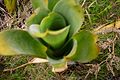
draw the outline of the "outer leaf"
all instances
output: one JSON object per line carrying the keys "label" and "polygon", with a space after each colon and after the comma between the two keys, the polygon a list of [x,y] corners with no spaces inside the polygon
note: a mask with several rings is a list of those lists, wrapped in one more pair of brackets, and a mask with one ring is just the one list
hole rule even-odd
{"label": "outer leaf", "polygon": [[49,11],[45,9],[37,8],[33,14],[26,20],[26,25],[29,26],[33,24],[40,24],[42,20],[42,19],[48,15]]}
{"label": "outer leaf", "polygon": [[59,13],[51,12],[49,15],[42,20],[40,26],[40,30],[41,32],[45,32],[47,29],[52,30],[57,30],[61,29],[66,26],[66,23],[64,17],[58,14]]}
{"label": "outer leaf", "polygon": [[70,26],[65,27],[65,28],[55,31],[47,30],[47,31],[43,33],[39,32],[38,27],[40,26],[38,25],[31,25],[29,29],[29,31],[33,36],[42,38],[42,39],[50,45],[55,49],[56,49],[62,46],[66,40],[66,38],[68,34]]}
{"label": "outer leaf", "polygon": [[90,61],[94,59],[98,56],[98,48],[96,44],[96,37],[93,33],[86,31],[81,31],[73,37],[73,42],[74,40],[73,45],[73,47],[71,51],[66,57],[66,59],[73,60],[74,60],[77,61],[75,60],[82,62],[80,63],[85,63]]}
{"label": "outer leaf", "polygon": [[80,27],[82,24],[84,20],[84,14],[82,13],[84,13],[82,8],[80,7],[82,6],[77,5],[75,1],[76,0],[68,0],[70,1],[66,0],[60,0],[55,6],[53,9],[53,11],[57,12],[64,16],[66,20],[67,20],[69,25],[71,26],[70,29],[69,37],[73,37],[71,36],[73,35],[77,32],[79,32],[77,31],[81,28]]}
{"label": "outer leaf", "polygon": [[37,7],[44,8],[44,9],[48,7],[46,6],[47,0],[31,0],[32,5],[34,9],[35,9],[39,8]]}
{"label": "outer leaf", "polygon": [[26,31],[18,30],[10,30],[6,31],[0,32],[0,55],[14,55],[21,54],[32,55],[37,56],[42,58],[46,58],[46,47],[43,45],[38,41],[29,35]]}
{"label": "outer leaf", "polygon": [[52,12],[53,7],[55,6],[58,1],[61,1],[59,0],[48,0],[48,7]]}

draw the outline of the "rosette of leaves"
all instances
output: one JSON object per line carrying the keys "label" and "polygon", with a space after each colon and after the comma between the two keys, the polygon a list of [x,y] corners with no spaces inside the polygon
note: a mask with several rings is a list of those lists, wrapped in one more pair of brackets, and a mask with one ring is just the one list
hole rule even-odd
{"label": "rosette of leaves", "polygon": [[54,73],[55,72],[59,72],[65,70],[67,67],[67,63],[70,61],[78,61],[82,63],[86,63],[96,58],[98,54],[98,49],[96,43],[96,39],[97,39],[96,35],[89,31],[84,30],[80,30],[80,28],[84,20],[84,12],[80,5],[78,5],[76,0],[31,0],[32,5],[35,11],[34,12],[31,16],[27,19],[26,24],[28,26],[28,30],[9,30],[1,32],[0,33],[0,55],[13,55],[20,54],[31,55],[39,58],[46,59],[47,59],[50,64],[52,65]]}

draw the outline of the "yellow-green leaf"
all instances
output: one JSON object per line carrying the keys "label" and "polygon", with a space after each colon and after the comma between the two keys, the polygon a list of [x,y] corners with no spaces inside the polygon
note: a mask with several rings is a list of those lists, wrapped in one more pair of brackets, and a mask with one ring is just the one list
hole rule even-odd
{"label": "yellow-green leaf", "polygon": [[43,18],[47,16],[49,12],[49,10],[45,9],[37,8],[33,14],[26,20],[26,25],[29,26],[33,24],[40,24]]}
{"label": "yellow-green leaf", "polygon": [[14,9],[15,10],[17,6],[17,0],[4,0],[4,2],[5,6],[9,13],[13,13]]}
{"label": "yellow-green leaf", "polygon": [[31,0],[32,5],[34,9],[40,8],[39,7],[44,9],[47,8],[47,0]]}
{"label": "yellow-green leaf", "polygon": [[43,58],[46,58],[46,52],[47,48],[41,43],[37,40],[35,39],[25,31],[19,30],[10,30],[6,31],[0,32],[0,55],[18,55],[20,54],[31,55]]}
{"label": "yellow-green leaf", "polygon": [[61,1],[59,0],[48,0],[48,7],[52,12],[52,10],[58,1]]}
{"label": "yellow-green leaf", "polygon": [[82,63],[85,63],[90,61],[96,58],[97,57],[99,52],[98,49],[96,42],[96,35],[95,35],[92,33],[88,31],[80,31],[80,32],[76,34],[73,38],[73,47],[71,51],[66,57],[66,59],[71,60],[78,61]]}

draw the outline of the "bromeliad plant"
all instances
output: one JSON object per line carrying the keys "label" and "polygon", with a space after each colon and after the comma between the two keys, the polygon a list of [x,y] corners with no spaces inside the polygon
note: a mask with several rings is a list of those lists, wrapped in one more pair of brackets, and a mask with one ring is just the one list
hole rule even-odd
{"label": "bromeliad plant", "polygon": [[82,63],[85,63],[90,61],[96,58],[98,54],[98,49],[96,43],[96,39],[97,39],[96,35],[89,31],[81,30],[80,29],[81,26],[84,20],[84,12],[80,5],[77,4],[77,0],[31,0],[32,5],[35,10],[35,12],[30,16],[26,22],[26,24],[28,27],[27,31],[25,30],[9,30],[1,32],[0,33],[0,55],[13,55],[22,54],[35,56],[39,58],[46,59],[49,61],[52,66],[54,72],[59,72],[65,70],[67,67],[67,62],[72,61],[78,61]]}

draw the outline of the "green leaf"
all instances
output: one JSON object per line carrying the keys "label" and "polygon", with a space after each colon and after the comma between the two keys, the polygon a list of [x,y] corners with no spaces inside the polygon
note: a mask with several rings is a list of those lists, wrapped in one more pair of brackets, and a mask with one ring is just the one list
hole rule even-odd
{"label": "green leaf", "polygon": [[40,32],[38,28],[39,28],[39,25],[31,25],[29,28],[30,35],[31,33],[33,36],[41,38],[46,42],[52,47],[55,49],[56,49],[62,46],[66,40],[67,34],[68,36],[70,26],[68,26],[59,30],[53,31],[49,30],[45,30],[47,31],[43,33],[41,32]]}
{"label": "green leaf", "polygon": [[68,68],[67,66],[67,62],[64,58],[62,59],[56,60],[48,57],[48,60],[52,66],[52,71],[55,72],[61,72]]}
{"label": "green leaf", "polygon": [[70,26],[71,26],[70,29],[69,37],[73,37],[71,36],[78,32],[84,20],[84,12],[80,5],[77,5],[75,1],[76,0],[68,0],[70,1],[66,0],[60,0],[55,6],[53,9],[53,11],[57,12],[58,13],[59,13],[64,16],[64,17],[67,21]]}
{"label": "green leaf", "polygon": [[5,6],[9,13],[13,13],[13,12],[16,8],[17,4],[17,0],[4,0],[4,2]]}
{"label": "green leaf", "polygon": [[47,0],[31,0],[32,5],[34,9],[40,8],[39,7],[44,9],[47,8],[46,4],[47,6],[46,2],[47,4]]}
{"label": "green leaf", "polygon": [[26,20],[26,25],[29,26],[33,24],[40,24],[42,20],[42,19],[48,15],[49,11],[45,9],[37,8],[33,14]]}
{"label": "green leaf", "polygon": [[45,36],[45,34],[41,34],[39,30],[40,25],[36,24],[31,24],[33,25],[29,26],[28,31],[32,36],[36,37],[40,37]]}
{"label": "green leaf", "polygon": [[49,13],[47,17],[44,18],[41,22],[40,26],[40,30],[41,32],[45,32],[47,30],[57,30],[61,29],[66,26],[66,23],[64,17],[63,17],[57,13],[53,12]]}
{"label": "green leaf", "polygon": [[46,33],[47,33],[45,37],[41,38],[55,49],[57,49],[61,47],[64,43],[66,41],[67,35],[68,35],[70,26],[68,26],[60,30],[56,31],[46,31]]}
{"label": "green leaf", "polygon": [[46,58],[46,52],[47,48],[37,40],[32,37],[25,31],[19,30],[10,30],[6,31],[0,32],[0,55],[18,55],[20,54],[31,55],[43,58]]}
{"label": "green leaf", "polygon": [[52,12],[52,10],[58,1],[61,1],[59,0],[48,0],[48,7]]}
{"label": "green leaf", "polygon": [[73,47],[71,51],[66,57],[66,59],[71,60],[78,61],[82,63],[85,63],[90,61],[94,59],[98,56],[98,51],[99,53],[98,48],[96,42],[96,35],[95,35],[92,33],[88,31],[80,31],[80,32],[76,34],[73,38]]}

